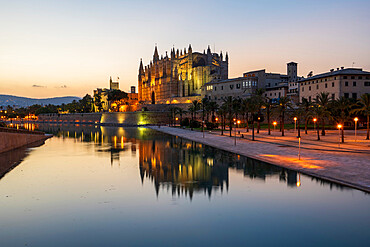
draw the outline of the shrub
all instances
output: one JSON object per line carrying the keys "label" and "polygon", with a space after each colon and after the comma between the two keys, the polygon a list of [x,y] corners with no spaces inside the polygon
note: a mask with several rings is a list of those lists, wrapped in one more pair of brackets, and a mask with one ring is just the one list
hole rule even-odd
{"label": "shrub", "polygon": [[201,125],[201,123],[195,120],[191,120],[190,123],[190,128],[199,128]]}
{"label": "shrub", "polygon": [[207,130],[212,130],[217,128],[218,127],[218,123],[206,122],[206,126]]}
{"label": "shrub", "polygon": [[180,124],[182,125],[180,126],[189,126],[190,124],[189,118],[184,118]]}

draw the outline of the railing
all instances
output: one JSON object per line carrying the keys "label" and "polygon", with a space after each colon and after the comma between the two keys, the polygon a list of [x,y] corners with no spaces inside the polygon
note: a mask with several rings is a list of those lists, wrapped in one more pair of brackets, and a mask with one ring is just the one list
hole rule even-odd
{"label": "railing", "polygon": [[25,134],[30,134],[41,135],[45,135],[45,133],[40,131],[31,131],[20,129],[16,129],[10,128],[0,127],[0,132],[14,133]]}

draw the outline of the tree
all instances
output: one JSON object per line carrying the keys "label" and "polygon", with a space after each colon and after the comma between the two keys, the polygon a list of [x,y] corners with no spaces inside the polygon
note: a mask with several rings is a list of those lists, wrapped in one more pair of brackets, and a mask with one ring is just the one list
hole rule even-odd
{"label": "tree", "polygon": [[104,103],[106,102],[102,101],[101,94],[95,94],[94,97],[94,104],[96,107],[98,112],[101,112],[103,108],[103,103]]}
{"label": "tree", "polygon": [[305,129],[305,134],[308,134],[308,129],[307,131],[308,126],[308,122],[312,114],[312,103],[305,98],[302,98],[302,103],[301,101],[300,107],[303,108],[305,113],[304,112]]}
{"label": "tree", "polygon": [[370,95],[368,92],[367,94],[363,94],[357,103],[356,108],[351,111],[353,113],[360,113],[364,114],[367,118],[367,131],[366,140],[369,140],[369,134],[370,128],[369,130],[370,114]]}
{"label": "tree", "polygon": [[271,112],[274,105],[271,102],[269,98],[266,98],[263,104],[264,109],[265,107],[267,120],[268,126],[268,135],[271,135],[270,121],[271,117]]}
{"label": "tree", "polygon": [[279,106],[278,106],[280,114],[281,114],[281,120],[282,136],[284,136],[284,123],[285,113],[287,109],[291,108],[291,102],[289,98],[287,97],[281,97],[279,100]]}
{"label": "tree", "polygon": [[243,115],[244,120],[245,118],[246,126],[246,131],[249,132],[249,127],[248,123],[249,117],[249,110],[251,102],[251,99],[249,98],[247,98],[243,100],[242,101],[241,111]]}
{"label": "tree", "polygon": [[317,97],[315,101],[318,106],[321,107],[320,114],[321,112],[320,120],[321,118],[322,127],[322,131],[321,135],[324,136],[325,136],[325,118],[330,116],[330,112],[328,110],[329,104],[330,106],[331,101],[329,97],[329,93],[325,92],[321,92]]}
{"label": "tree", "polygon": [[228,120],[229,124],[230,138],[232,135],[232,123],[234,114],[233,107],[233,97],[231,96],[229,96],[224,99],[224,103],[223,104],[226,110]]}
{"label": "tree", "polygon": [[350,104],[348,99],[343,97],[341,97],[334,101],[334,106],[332,109],[334,118],[342,125],[341,131],[341,135],[342,143],[344,142],[344,125],[345,121],[349,119],[350,108],[351,104]]}
{"label": "tree", "polygon": [[88,94],[86,94],[79,102],[81,106],[81,112],[84,112],[89,113],[87,112],[92,112],[93,98]]}
{"label": "tree", "polygon": [[255,139],[254,132],[254,123],[257,116],[258,111],[259,113],[260,108],[258,104],[259,99],[254,96],[253,95],[250,101],[249,107],[249,111],[251,114],[252,132],[252,141],[256,140]]}
{"label": "tree", "polygon": [[215,117],[215,113],[219,107],[217,103],[213,101],[211,101],[207,106],[207,111],[210,112],[211,112],[211,118],[212,122],[214,121]]}
{"label": "tree", "polygon": [[[255,96],[256,96],[255,98],[257,106],[259,107],[258,114],[261,115],[261,109],[265,101],[263,94],[266,91],[263,89],[257,89],[255,92]],[[257,121],[257,133],[259,133],[260,127],[260,121]]]}
{"label": "tree", "polygon": [[189,112],[190,112],[192,116],[192,117],[193,122],[195,118],[196,120],[196,114],[198,110],[199,112],[201,105],[201,104],[198,100],[194,100],[190,106],[189,107]]}

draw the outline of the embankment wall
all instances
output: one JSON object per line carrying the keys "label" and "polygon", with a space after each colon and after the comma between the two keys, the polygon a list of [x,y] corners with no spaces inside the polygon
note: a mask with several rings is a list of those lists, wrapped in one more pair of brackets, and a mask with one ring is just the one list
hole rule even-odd
{"label": "embankment wall", "polygon": [[125,126],[136,126],[151,125],[164,124],[168,123],[169,119],[169,115],[167,111],[161,112],[140,111],[138,112],[118,112],[96,113],[87,113],[65,114],[40,114],[38,117],[38,122],[55,123],[70,123],[93,124]]}
{"label": "embankment wall", "polygon": [[10,130],[6,128],[0,128],[0,153],[6,152],[15,149],[34,143],[46,140],[50,136],[46,136],[44,133],[38,132],[28,132],[24,131]]}

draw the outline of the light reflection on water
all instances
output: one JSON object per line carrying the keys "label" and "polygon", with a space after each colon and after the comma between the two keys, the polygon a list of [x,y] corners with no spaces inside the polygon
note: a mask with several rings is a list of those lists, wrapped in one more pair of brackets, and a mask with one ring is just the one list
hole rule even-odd
{"label": "light reflection on water", "polygon": [[363,192],[336,185],[240,156],[234,155],[190,141],[166,135],[144,128],[123,128],[84,126],[41,125],[36,128],[56,135],[44,145],[34,149],[17,167],[0,180],[0,200],[2,211],[0,215],[0,246],[45,246],[86,245],[91,246],[154,245],[246,245],[276,244],[293,245],[360,245],[369,241],[368,231],[370,224],[370,197]]}

